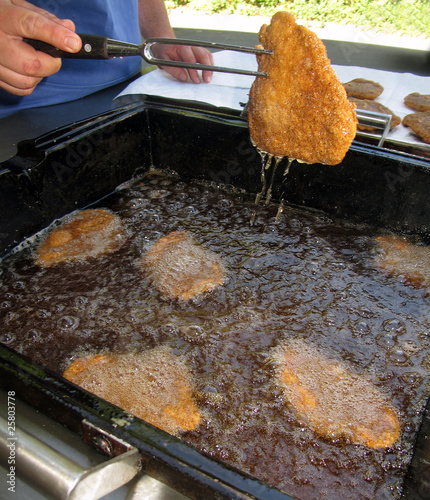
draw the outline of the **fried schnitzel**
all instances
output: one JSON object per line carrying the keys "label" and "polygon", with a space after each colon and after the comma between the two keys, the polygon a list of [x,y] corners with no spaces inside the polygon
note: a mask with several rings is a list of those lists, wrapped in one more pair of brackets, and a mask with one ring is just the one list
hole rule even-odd
{"label": "fried schnitzel", "polygon": [[391,236],[380,236],[376,238],[376,242],[380,249],[375,258],[375,262],[378,267],[390,275],[399,277],[403,281],[416,287],[430,288],[430,246],[414,244],[399,236],[393,235]]}
{"label": "fried schnitzel", "polygon": [[283,389],[286,398],[309,427],[317,433],[331,439],[343,438],[352,443],[363,444],[372,448],[385,448],[390,446],[398,439],[400,431],[399,421],[396,412],[375,386],[362,375],[351,370],[342,362],[328,358],[316,348],[299,340],[294,340],[285,343],[275,350],[274,357],[278,382]]}
{"label": "fried schnitzel", "polygon": [[424,95],[419,93],[415,92],[408,95],[404,98],[404,102],[406,106],[417,111],[423,112],[430,111],[430,94]]}
{"label": "fried schnitzel", "polygon": [[51,233],[37,250],[36,263],[44,268],[63,262],[79,261],[109,253],[117,250],[125,240],[125,234],[119,217],[108,210],[100,208],[101,209],[90,209],[81,211],[74,215]]}
{"label": "fried schnitzel", "polygon": [[402,123],[406,126],[410,127],[414,133],[421,137],[424,142],[430,144],[430,111],[423,111],[409,114],[404,117]]}
{"label": "fried schnitzel", "polygon": [[[349,97],[348,100],[356,105],[356,109],[360,109],[384,114],[391,115],[390,130],[397,126],[401,123],[401,119],[396,115],[387,107],[380,103],[371,99],[360,99],[353,97]],[[374,127],[359,124],[358,127],[361,130],[374,130]]]}
{"label": "fried schnitzel", "polygon": [[193,430],[199,425],[201,417],[194,400],[192,388],[193,384],[191,373],[182,360],[163,347],[159,347],[140,353],[114,354],[98,354],[77,359],[64,371],[64,377],[92,393],[146,421],[172,434],[176,434],[180,431]]}
{"label": "fried schnitzel", "polygon": [[188,233],[183,231],[175,231],[159,239],[143,257],[141,262],[143,270],[157,289],[169,298],[177,298],[183,300],[188,300],[205,292],[213,289],[225,281],[225,268],[217,254],[198,245]]}
{"label": "fried schnitzel", "polygon": [[357,78],[343,84],[346,91],[348,97],[354,97],[360,99],[368,99],[372,100],[377,98],[384,90],[383,86],[376,82],[369,80],[361,78]]}
{"label": "fried schnitzel", "polygon": [[256,146],[263,151],[273,155],[297,159],[307,163],[319,163],[333,165],[340,163],[344,157],[356,133],[356,117],[353,104],[348,102],[345,89],[337,77],[326,54],[325,46],[315,34],[305,27],[297,24],[293,15],[286,12],[278,12],[273,16],[270,25],[262,25],[259,34],[259,39],[264,48],[274,51],[272,55],[262,54],[257,56],[259,71],[266,72],[268,76],[258,76],[252,85],[249,97],[248,118],[251,138]]}

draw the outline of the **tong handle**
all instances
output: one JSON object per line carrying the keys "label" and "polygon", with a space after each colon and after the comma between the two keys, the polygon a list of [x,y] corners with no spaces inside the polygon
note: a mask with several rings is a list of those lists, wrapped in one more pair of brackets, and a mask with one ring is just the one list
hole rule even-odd
{"label": "tong handle", "polygon": [[87,34],[78,34],[82,41],[82,47],[78,52],[74,53],[63,51],[45,42],[37,40],[24,38],[23,40],[37,50],[48,54],[53,57],[77,59],[110,59],[111,55],[108,54],[108,37],[104,36]]}
{"label": "tong handle", "polygon": [[157,44],[166,44],[200,46],[215,49],[219,49],[258,54],[272,54],[272,51],[268,50],[211,42],[198,41],[172,38],[149,38],[140,45],[111,39],[105,36],[78,33],[82,41],[82,47],[77,53],[70,53],[59,49],[47,43],[37,40],[24,38],[23,40],[37,50],[44,52],[54,57],[74,59],[108,59],[116,57],[141,56],[148,63],[163,66],[170,66],[222,72],[228,73],[241,74],[256,76],[267,76],[267,74],[262,72],[200,64],[201,63],[191,63],[179,61],[172,61],[155,57],[152,51],[152,47]]}

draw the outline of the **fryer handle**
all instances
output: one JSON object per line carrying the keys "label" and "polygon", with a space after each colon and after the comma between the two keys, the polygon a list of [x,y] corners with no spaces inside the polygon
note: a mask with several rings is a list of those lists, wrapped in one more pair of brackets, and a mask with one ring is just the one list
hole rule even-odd
{"label": "fryer handle", "polygon": [[90,469],[86,469],[82,467],[19,427],[14,428],[16,439],[11,440],[8,433],[8,421],[0,415],[0,456],[6,457],[10,455],[11,446],[16,447],[16,468],[19,474],[30,480],[32,484],[52,497],[61,500],[98,499],[129,482],[140,470],[140,456],[137,448],[131,447],[125,452]]}

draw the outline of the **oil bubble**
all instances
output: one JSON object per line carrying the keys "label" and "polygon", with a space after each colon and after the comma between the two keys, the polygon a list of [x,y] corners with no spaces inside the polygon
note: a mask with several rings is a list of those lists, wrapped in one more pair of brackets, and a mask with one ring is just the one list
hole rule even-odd
{"label": "oil bubble", "polygon": [[30,330],[29,330],[26,336],[26,340],[28,341],[32,341],[34,342],[42,340],[42,334],[38,330],[32,329]]}
{"label": "oil bubble", "polygon": [[44,319],[49,318],[51,315],[52,314],[48,311],[44,309],[40,309],[36,311],[36,314],[39,318]]}
{"label": "oil bubble", "polygon": [[63,304],[56,304],[54,307],[55,312],[60,312],[65,311],[63,310],[67,307]]}
{"label": "oil bubble", "polygon": [[356,336],[360,337],[360,336],[368,334],[370,332],[370,328],[368,324],[364,321],[358,321],[354,326],[353,331],[353,335]]}
{"label": "oil bubble", "polygon": [[240,320],[251,320],[255,318],[257,314],[257,312],[252,308],[247,307],[243,306],[241,306],[235,310],[233,314],[233,318]]}
{"label": "oil bubble", "polygon": [[148,206],[150,202],[148,199],[140,198],[134,198],[128,202],[128,206],[131,208],[138,208]]}
{"label": "oil bubble", "polygon": [[366,318],[368,319],[373,317],[373,313],[371,310],[363,308],[361,308],[358,312],[358,313],[361,317]]}
{"label": "oil bubble", "polygon": [[88,302],[88,298],[84,296],[77,296],[74,301],[77,309],[82,311],[85,310],[86,306]]}
{"label": "oil bubble", "polygon": [[209,406],[213,406],[218,408],[224,402],[224,398],[223,394],[219,392],[213,385],[208,384],[203,387],[196,392],[195,396],[198,402],[205,405]]}
{"label": "oil bubble", "polygon": [[383,334],[379,336],[376,338],[376,342],[380,347],[387,348],[393,348],[397,343],[397,337],[391,334],[387,333],[388,334]]}
{"label": "oil bubble", "polygon": [[190,326],[185,326],[180,328],[179,330],[180,334],[183,338],[189,342],[198,342],[204,338],[205,334],[204,330],[199,326],[197,325],[188,325]]}
{"label": "oil bubble", "polygon": [[188,205],[183,208],[181,212],[181,215],[185,216],[188,215],[195,215],[199,213],[199,209],[198,211],[197,208],[191,205]]}
{"label": "oil bubble", "polygon": [[4,319],[5,324],[9,324],[19,319],[19,317],[18,313],[12,311],[8,311]]}
{"label": "oil bubble", "polygon": [[7,345],[13,343],[16,338],[16,334],[13,332],[7,332],[5,333],[0,335],[0,343]]}
{"label": "oil bubble", "polygon": [[155,189],[157,190],[152,190],[148,192],[148,197],[152,199],[156,199],[163,198],[169,195],[171,193],[167,190],[161,189]]}
{"label": "oil bubble", "polygon": [[378,375],[378,380],[384,382],[386,382],[394,379],[396,375],[395,374],[392,370],[384,370],[383,372]]}
{"label": "oil bubble", "polygon": [[384,331],[396,333],[397,335],[401,335],[405,333],[406,333],[406,325],[401,321],[397,319],[388,319],[390,320],[385,320],[382,325]]}
{"label": "oil bubble", "polygon": [[422,332],[419,336],[420,340],[424,340],[422,341],[428,340],[430,339],[430,335],[429,331],[426,331]]}
{"label": "oil bubble", "polygon": [[225,198],[222,198],[218,200],[217,205],[218,206],[221,208],[229,208],[232,206],[232,202],[229,200]]}
{"label": "oil bubble", "polygon": [[421,385],[421,384],[423,380],[422,376],[418,373],[414,372],[406,372],[401,375],[401,380],[413,388],[416,388]]}
{"label": "oil bubble", "polygon": [[392,352],[391,352],[389,356],[389,360],[393,363],[399,365],[403,365],[408,363],[409,359],[409,358],[402,349],[398,349]]}
{"label": "oil bubble", "polygon": [[218,390],[214,386],[207,384],[209,385],[204,386],[201,390],[201,392],[208,393],[217,394],[218,392]]}
{"label": "oil bubble", "polygon": [[77,318],[73,316],[64,316],[59,320],[58,325],[59,327],[66,330],[71,331],[75,330],[79,325],[79,318]]}
{"label": "oil bubble", "polygon": [[174,324],[168,323],[166,324],[164,324],[160,329],[163,334],[167,334],[171,335],[172,334],[176,335],[178,332],[177,333],[177,328]]}

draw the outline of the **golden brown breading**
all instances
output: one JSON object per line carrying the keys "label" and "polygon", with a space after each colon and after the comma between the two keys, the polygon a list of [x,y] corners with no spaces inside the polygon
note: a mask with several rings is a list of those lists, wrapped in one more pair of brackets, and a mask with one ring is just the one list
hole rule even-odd
{"label": "golden brown breading", "polygon": [[415,133],[423,139],[423,141],[430,144],[430,110],[425,112],[418,112],[409,114],[404,117],[402,123],[406,126],[410,127]]}
{"label": "golden brown breading", "polygon": [[120,247],[125,240],[125,234],[123,230],[120,218],[106,209],[87,209],[79,212],[51,233],[37,251],[36,263],[41,266],[48,267],[63,262],[68,262],[82,260],[115,251]]}
{"label": "golden brown breading", "polygon": [[348,97],[354,97],[360,99],[375,99],[383,92],[384,88],[383,86],[376,82],[361,78],[357,78],[343,84],[346,91]]}
{"label": "golden brown breading", "polygon": [[[348,97],[349,101],[355,104],[357,109],[376,112],[384,114],[391,115],[391,119],[390,130],[397,126],[401,123],[401,119],[396,115],[387,107],[380,103],[373,100],[365,99],[359,99],[352,97]],[[358,129],[363,130],[374,130],[374,127],[362,125],[358,124]]]}
{"label": "golden brown breading", "polygon": [[381,250],[375,257],[375,262],[376,266],[389,274],[389,275],[396,276],[403,281],[415,287],[419,287],[430,288],[430,247],[428,246],[414,244],[401,237],[393,235],[394,236],[381,236],[376,238],[376,242]]}
{"label": "golden brown breading", "polygon": [[180,431],[193,430],[199,425],[201,418],[193,397],[193,385],[192,376],[189,370],[181,359],[175,356],[167,348],[159,347],[140,353],[116,354],[99,354],[76,359],[63,374],[64,377],[92,393],[146,421],[172,434],[176,434]]}
{"label": "golden brown breading", "polygon": [[154,286],[167,297],[188,300],[205,292],[213,289],[224,282],[226,273],[220,258],[214,252],[205,249],[198,245],[188,233],[177,231],[159,239],[149,250],[142,260],[142,267]]}
{"label": "golden brown breading", "polygon": [[398,439],[400,431],[399,421],[396,413],[377,388],[363,376],[348,369],[344,363],[329,358],[315,348],[300,340],[290,340],[276,349],[273,358],[275,360],[278,379],[286,397],[309,427],[317,433],[331,439],[342,437],[350,442],[365,445],[372,448],[385,448],[390,446]]}
{"label": "golden brown breading", "polygon": [[408,95],[404,98],[404,102],[406,106],[414,110],[423,112],[430,111],[430,95],[423,95],[419,93],[415,92]]}
{"label": "golden brown breading", "polygon": [[258,148],[275,156],[283,156],[301,160],[308,163],[338,164],[342,161],[356,133],[356,118],[353,105],[347,101],[347,96],[342,84],[338,79],[327,57],[324,45],[316,35],[305,27],[296,24],[294,16],[285,12],[278,12],[273,17],[269,26],[263,25],[260,30],[259,38],[264,47],[273,51],[273,55],[257,55],[259,71],[267,72],[268,77],[258,76],[254,82],[250,92],[248,114],[251,138]]}

